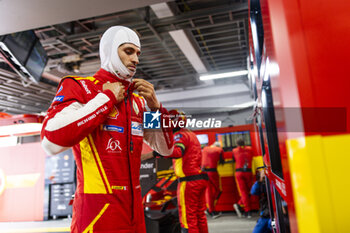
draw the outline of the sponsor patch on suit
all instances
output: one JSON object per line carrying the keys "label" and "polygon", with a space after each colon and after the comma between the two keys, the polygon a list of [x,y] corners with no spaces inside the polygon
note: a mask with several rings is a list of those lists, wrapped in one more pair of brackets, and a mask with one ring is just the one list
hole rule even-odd
{"label": "sponsor patch on suit", "polygon": [[114,106],[113,110],[109,113],[108,118],[113,119],[117,119],[118,115],[119,115],[119,111],[118,111],[117,107]]}
{"label": "sponsor patch on suit", "polygon": [[56,96],[53,101],[55,102],[56,101],[62,102],[64,98],[64,96],[62,95],[58,96]]}
{"label": "sponsor patch on suit", "polygon": [[142,123],[132,121],[131,128],[131,134],[137,136],[143,136],[143,128]]}
{"label": "sponsor patch on suit", "polygon": [[107,131],[112,131],[122,133],[124,133],[124,128],[119,126],[113,125],[103,125],[102,128],[102,130]]}
{"label": "sponsor patch on suit", "polygon": [[178,141],[182,138],[182,134],[177,134],[176,136],[175,134],[174,141]]}

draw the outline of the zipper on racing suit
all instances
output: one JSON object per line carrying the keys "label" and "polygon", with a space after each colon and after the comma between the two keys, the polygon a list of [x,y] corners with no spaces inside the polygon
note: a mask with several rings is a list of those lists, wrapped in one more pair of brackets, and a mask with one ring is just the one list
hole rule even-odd
{"label": "zipper on racing suit", "polygon": [[[132,98],[132,93],[130,96],[130,89],[129,91],[130,86],[130,84],[127,89],[127,93],[125,98],[124,99],[126,113],[127,125],[127,143],[129,146],[128,151],[127,149],[127,154],[129,169],[130,184],[131,200],[131,220],[133,223],[134,219],[134,189],[133,185],[131,167],[132,167],[131,162],[131,155],[133,152],[132,130],[132,118],[131,120],[132,112],[132,104],[131,106]],[[128,111],[128,99],[130,107],[129,112]],[[130,131],[129,133],[129,129],[130,127]],[[130,118],[129,116],[130,113]]]}
{"label": "zipper on racing suit", "polygon": [[132,118],[131,120],[132,114],[132,109],[133,111],[132,106],[132,97],[133,99],[132,93],[131,93],[129,101],[130,113],[130,117],[131,121],[130,122],[131,126],[130,128],[131,132],[130,141],[130,154],[134,153],[133,152],[133,147],[132,132]]}

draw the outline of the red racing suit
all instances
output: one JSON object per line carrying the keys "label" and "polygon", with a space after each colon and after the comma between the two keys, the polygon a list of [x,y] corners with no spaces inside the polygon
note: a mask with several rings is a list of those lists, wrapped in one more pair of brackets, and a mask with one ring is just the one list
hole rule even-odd
{"label": "red racing suit", "polygon": [[216,203],[219,198],[222,191],[222,189],[219,175],[217,171],[217,167],[219,162],[224,162],[223,155],[224,152],[222,148],[214,146],[207,146],[203,148],[202,153],[202,170],[206,172],[207,172],[209,180],[208,181],[208,185],[206,191],[206,201],[208,210],[211,214],[214,210],[215,212],[215,207]]}
{"label": "red racing suit", "polygon": [[244,205],[244,210],[247,212],[251,210],[250,201],[250,195],[249,197],[251,187],[252,185],[252,170],[251,172],[252,161],[254,154],[253,149],[249,146],[244,146],[242,147],[237,147],[233,150],[233,154],[235,161],[236,170],[235,174],[238,186],[241,196],[241,197],[238,203],[240,205]]}
{"label": "red racing suit", "polygon": [[[101,69],[92,77],[66,77],[61,82],[55,98],[45,117],[41,134],[43,147],[47,153],[52,154],[58,153],[72,146],[77,168],[77,187],[73,204],[73,217],[70,231],[75,233],[95,232],[114,233],[118,232],[129,233],[141,233],[146,232],[142,204],[139,178],[140,160],[143,139],[155,150],[166,155],[172,154],[173,138],[172,132],[163,130],[150,132],[143,129],[143,113],[145,109],[145,99],[133,93],[133,85],[129,82],[118,78],[105,70]],[[122,82],[127,89],[125,100],[117,104],[114,94],[109,90],[102,91],[102,84],[109,82]],[[165,109],[161,107],[160,112],[167,114]]]}
{"label": "red racing suit", "polygon": [[182,232],[195,233],[208,233],[207,219],[205,213],[206,206],[205,203],[205,191],[207,184],[207,174],[201,171],[201,146],[195,134],[187,129],[181,129],[174,134],[174,139],[175,145],[173,153],[169,157],[173,158],[173,166],[176,174],[179,179],[177,190],[178,206],[180,221],[182,229]]}

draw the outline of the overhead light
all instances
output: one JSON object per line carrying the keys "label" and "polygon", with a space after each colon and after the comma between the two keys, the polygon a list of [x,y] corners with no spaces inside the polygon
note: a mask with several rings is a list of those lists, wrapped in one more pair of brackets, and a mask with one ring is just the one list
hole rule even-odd
{"label": "overhead light", "polygon": [[[199,73],[205,73],[208,71],[207,70],[201,59],[193,46],[190,41],[188,37],[185,33],[184,30],[180,29],[181,30],[170,31],[169,33],[172,38],[176,43],[187,59],[191,64],[198,74]],[[172,12],[167,3],[158,3],[150,6],[158,18],[163,18],[167,17],[174,16],[173,12]]]}
{"label": "overhead light", "polygon": [[200,76],[200,80],[204,81],[205,80],[218,79],[223,78],[234,77],[238,76],[247,75],[248,73],[248,71],[246,70],[239,70],[241,71],[236,71],[223,73],[207,75],[202,75]]}
{"label": "overhead light", "polygon": [[167,17],[174,16],[174,15],[169,7],[167,3],[157,3],[159,4],[154,4],[150,6],[158,18],[163,18]]}
{"label": "overhead light", "polygon": [[182,30],[170,31],[169,33],[178,46],[184,54],[193,67],[197,72],[198,73],[203,73],[207,72],[207,70],[202,61],[193,47],[191,43],[185,33],[184,30],[180,29]]}

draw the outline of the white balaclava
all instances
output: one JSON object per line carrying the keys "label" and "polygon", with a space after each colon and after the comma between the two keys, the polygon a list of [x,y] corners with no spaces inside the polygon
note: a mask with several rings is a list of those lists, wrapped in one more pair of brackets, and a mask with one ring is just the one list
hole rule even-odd
{"label": "white balaclava", "polygon": [[134,72],[130,71],[122,62],[118,54],[118,50],[119,46],[125,43],[131,43],[141,49],[140,41],[138,35],[132,30],[126,27],[122,26],[113,26],[106,30],[102,37],[100,41],[100,45],[99,50],[101,62],[101,67],[107,71],[123,79],[128,80],[132,78],[136,71]]}

